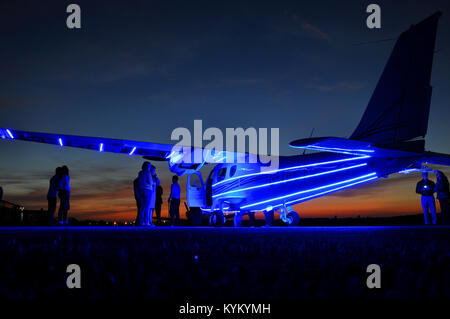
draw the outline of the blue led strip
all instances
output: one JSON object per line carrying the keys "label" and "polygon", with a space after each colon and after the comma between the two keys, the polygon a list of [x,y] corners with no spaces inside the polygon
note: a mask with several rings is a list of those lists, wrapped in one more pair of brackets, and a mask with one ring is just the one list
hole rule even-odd
{"label": "blue led strip", "polygon": [[362,179],[376,175],[376,174],[377,173],[373,172],[372,173],[364,175],[350,179],[318,187],[311,189],[305,190],[290,194],[274,198],[259,202],[242,206],[241,208],[246,208],[258,205],[267,203],[272,201],[284,199],[288,197],[290,197],[301,194],[318,190],[343,184]]}
{"label": "blue led strip", "polygon": [[325,147],[317,146],[313,145],[310,145],[305,148],[307,148],[321,150],[326,150],[340,152],[340,151],[345,152],[355,152],[359,153],[360,152],[369,153],[373,153],[376,151],[372,150],[356,149],[345,149],[341,148]]}
{"label": "blue led strip", "polygon": [[337,160],[323,162],[308,164],[290,167],[274,170],[265,172],[261,172],[232,177],[216,183],[217,184],[211,185],[214,187],[220,184],[231,181],[236,179],[259,175],[264,174],[270,174],[278,172],[297,169],[302,168],[317,166],[343,162],[357,160],[370,158],[370,156],[368,155],[364,155],[362,156],[348,158]]}
{"label": "blue led strip", "polygon": [[250,187],[234,190],[211,196],[214,198],[224,195],[237,192],[244,191],[252,189],[260,188],[279,184],[284,183],[310,178],[319,176],[338,172],[365,166],[368,164],[366,163],[362,163],[364,164],[353,165],[355,166],[346,167],[334,170],[322,172],[320,173],[308,175],[280,181],[258,185]]}
{"label": "blue led strip", "polygon": [[6,131],[8,135],[11,139],[14,139],[14,136],[9,129],[6,129]]}
{"label": "blue led strip", "polygon": [[[285,204],[288,205],[295,203],[297,203],[305,200],[314,198],[333,192],[350,187],[359,184],[373,180],[377,179],[378,177],[379,176],[374,176],[366,179],[342,186],[329,190],[316,194],[308,196],[294,200],[286,202]],[[282,206],[282,204],[277,204],[279,205],[272,206],[272,208],[275,207]]]}

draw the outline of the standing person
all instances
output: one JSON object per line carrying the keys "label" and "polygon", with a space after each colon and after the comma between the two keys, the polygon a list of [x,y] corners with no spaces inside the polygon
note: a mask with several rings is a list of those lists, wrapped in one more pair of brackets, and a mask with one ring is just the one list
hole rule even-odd
{"label": "standing person", "polygon": [[155,165],[154,167],[152,164],[150,170],[151,174],[152,190],[150,203],[149,216],[149,224],[153,226],[152,220],[153,216],[153,212],[155,208],[156,198],[156,190],[157,178]]}
{"label": "standing person", "polygon": [[157,221],[159,224],[161,221],[161,210],[163,201],[162,199],[163,189],[160,182],[159,178],[157,178],[156,185],[156,195],[155,206],[155,210]]}
{"label": "standing person", "polygon": [[255,225],[255,212],[249,212],[248,214],[250,227],[254,227]]}
{"label": "standing person", "polygon": [[169,211],[171,219],[171,226],[178,225],[179,221],[179,216],[180,196],[181,190],[179,185],[178,182],[178,176],[174,175],[172,178],[171,192],[169,198],[168,197],[169,207]]}
{"label": "standing person", "polygon": [[138,178],[135,178],[133,182],[133,187],[134,195],[136,203],[137,209],[137,215],[135,223],[135,225],[139,226],[143,226],[141,225],[140,224],[140,211],[141,201],[139,197]]}
{"label": "standing person", "polygon": [[437,177],[436,188],[437,198],[439,201],[441,211],[442,221],[444,225],[450,225],[450,207],[449,196],[450,198],[449,182],[445,174],[441,171],[437,171],[436,176]]}
{"label": "standing person", "polygon": [[48,225],[53,225],[54,221],[54,214],[56,210],[57,202],[57,198],[59,186],[61,175],[61,167],[56,167],[54,176],[50,179],[49,183],[49,187],[47,195],[48,207]]}
{"label": "standing person", "polygon": [[60,199],[60,205],[58,214],[58,218],[59,224],[63,224],[68,225],[67,217],[68,211],[70,208],[70,184],[69,169],[65,165],[61,167],[61,174],[59,179],[58,190],[58,196]]}
{"label": "standing person", "polygon": [[428,172],[422,172],[423,179],[417,183],[416,189],[416,193],[421,195],[421,202],[424,214],[425,224],[428,225],[430,224],[429,221],[428,211],[430,211],[432,216],[432,224],[435,225],[436,223],[436,212],[434,195],[435,189],[435,183],[428,179]]}
{"label": "standing person", "polygon": [[4,199],[3,198],[3,189],[0,185],[0,200]]}
{"label": "standing person", "polygon": [[152,179],[150,169],[150,162],[147,161],[143,163],[142,168],[138,176],[138,191],[140,202],[140,208],[138,216],[139,216],[139,224],[142,226],[150,226],[151,219],[149,214],[150,212],[150,203],[152,195],[152,184],[153,186]]}

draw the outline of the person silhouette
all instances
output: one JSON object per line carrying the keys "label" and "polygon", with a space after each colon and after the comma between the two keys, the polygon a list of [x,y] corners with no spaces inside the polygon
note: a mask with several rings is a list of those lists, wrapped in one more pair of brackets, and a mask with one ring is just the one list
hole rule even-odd
{"label": "person silhouette", "polygon": [[425,225],[429,225],[430,224],[429,220],[428,211],[430,211],[432,218],[432,223],[436,225],[436,213],[434,193],[435,191],[435,183],[428,179],[428,172],[422,172],[423,179],[417,183],[416,188],[416,193],[421,195],[421,202],[424,214]]}
{"label": "person silhouette", "polygon": [[150,169],[151,177],[152,188],[150,201],[149,204],[149,209],[147,219],[148,220],[147,224],[151,226],[153,226],[152,218],[153,216],[153,212],[155,208],[156,198],[156,191],[157,179],[156,170],[155,166],[151,165]]}
{"label": "person silhouette", "polygon": [[50,178],[49,183],[49,187],[47,195],[48,207],[48,225],[53,225],[54,223],[54,215],[56,210],[57,202],[58,191],[60,179],[62,174],[61,173],[62,168],[58,166],[55,170],[55,174]]}
{"label": "person silhouette", "polygon": [[450,207],[449,196],[450,198],[449,182],[445,174],[441,171],[437,171],[436,174],[437,179],[436,186],[437,199],[438,199],[440,205],[442,220],[443,225],[450,225]]}
{"label": "person silhouette", "polygon": [[180,196],[181,190],[179,185],[178,182],[178,176],[174,175],[172,178],[171,192],[169,198],[168,197],[169,207],[169,211],[171,219],[171,226],[178,225],[179,221],[179,216]]}
{"label": "person silhouette", "polygon": [[3,200],[3,189],[0,185],[0,200]]}
{"label": "person silhouette", "polygon": [[60,199],[60,203],[58,215],[58,220],[59,224],[64,225],[62,224],[68,225],[67,215],[70,208],[70,184],[69,171],[68,167],[65,165],[61,167],[61,175],[59,179],[58,190],[58,196]]}
{"label": "person silhouette", "polygon": [[156,191],[155,210],[156,218],[158,223],[162,222],[161,221],[161,210],[163,201],[162,198],[163,193],[163,189],[160,182],[159,178],[157,178],[156,183]]}
{"label": "person silhouette", "polygon": [[139,189],[138,182],[138,178],[135,178],[133,181],[133,187],[134,195],[136,203],[137,211],[137,215],[135,223],[136,226],[144,226],[140,224],[140,220],[141,200],[139,196]]}
{"label": "person silhouette", "polygon": [[153,183],[150,168],[150,162],[147,161],[142,164],[141,170],[138,175],[138,192],[140,201],[139,220],[139,224],[142,226],[150,226],[151,221],[150,214],[150,207],[153,188]]}

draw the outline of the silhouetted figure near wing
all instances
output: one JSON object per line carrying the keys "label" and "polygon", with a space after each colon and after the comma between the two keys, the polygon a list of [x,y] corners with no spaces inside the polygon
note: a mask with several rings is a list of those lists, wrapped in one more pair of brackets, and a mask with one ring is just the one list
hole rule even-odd
{"label": "silhouetted figure near wing", "polygon": [[151,173],[150,168],[150,162],[147,161],[143,163],[142,168],[138,176],[138,192],[140,201],[139,220],[139,224],[142,226],[151,226],[151,218],[149,218],[150,214],[150,206],[152,197],[153,185]]}
{"label": "silhouetted figure near wing", "polygon": [[3,198],[3,189],[0,185],[0,200],[4,199]]}
{"label": "silhouetted figure near wing", "polygon": [[445,174],[441,171],[437,171],[436,176],[437,177],[436,188],[437,198],[439,201],[441,211],[442,221],[444,225],[450,225],[450,207],[449,196],[450,198],[449,182]]}
{"label": "silhouetted figure near wing", "polygon": [[133,182],[133,186],[134,196],[136,201],[137,211],[137,215],[135,223],[135,225],[139,226],[143,226],[140,223],[140,211],[141,201],[139,197],[138,180],[138,178],[135,178]]}
{"label": "silhouetted figure near wing", "polygon": [[416,193],[421,195],[421,202],[424,214],[425,224],[430,225],[428,213],[430,211],[432,218],[432,224],[436,224],[436,215],[435,200],[434,196],[435,188],[436,187],[434,182],[428,179],[428,172],[422,172],[423,179],[417,183],[416,189]]}
{"label": "silhouetted figure near wing", "polygon": [[68,225],[67,217],[68,211],[70,208],[70,186],[69,169],[65,165],[61,167],[61,175],[59,179],[58,190],[58,196],[60,199],[60,205],[58,215],[58,220],[59,224],[63,224]]}
{"label": "silhouetted figure near wing", "polygon": [[161,210],[163,201],[162,199],[163,189],[160,182],[159,178],[157,178],[156,183],[156,193],[155,208],[155,212],[158,224],[159,223],[161,222]]}
{"label": "silhouetted figure near wing", "polygon": [[156,191],[157,179],[156,170],[155,166],[151,165],[150,171],[151,175],[152,190],[151,195],[149,210],[149,214],[147,217],[148,221],[148,225],[149,224],[153,226],[152,217],[153,219],[153,212],[155,208],[156,198]]}
{"label": "silhouetted figure near wing", "polygon": [[55,170],[55,172],[54,176],[50,179],[49,183],[49,187],[47,195],[48,207],[48,225],[53,225],[54,223],[54,215],[56,210],[58,193],[59,185],[62,174],[62,168],[58,166]]}
{"label": "silhouetted figure near wing", "polygon": [[249,212],[248,214],[250,227],[254,227],[255,225],[255,212]]}
{"label": "silhouetted figure near wing", "polygon": [[169,211],[171,219],[171,226],[178,225],[179,223],[179,215],[180,197],[181,191],[180,187],[178,183],[178,176],[174,175],[172,178],[171,192],[169,198],[168,197],[169,207]]}

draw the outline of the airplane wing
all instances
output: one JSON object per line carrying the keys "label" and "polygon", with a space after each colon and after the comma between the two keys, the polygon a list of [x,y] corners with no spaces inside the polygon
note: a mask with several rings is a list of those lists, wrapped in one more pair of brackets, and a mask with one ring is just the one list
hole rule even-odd
{"label": "airplane wing", "polygon": [[[152,160],[169,161],[169,165],[174,164],[187,164],[222,163],[229,158],[250,160],[248,159],[255,155],[245,153],[231,152],[220,150],[207,150],[200,148],[196,148],[189,146],[177,146],[166,144],[129,140],[95,137],[91,137],[71,135],[34,132],[17,130],[5,128],[0,128],[0,138],[4,139],[19,140],[56,145],[59,147],[72,147],[102,152],[108,152],[128,155],[131,156],[142,156],[147,159]],[[202,152],[202,156],[195,156],[197,152]]]}
{"label": "airplane wing", "polygon": [[0,128],[0,137],[3,139],[7,138],[10,139],[50,144],[62,147],[72,147],[104,152],[109,152],[123,154],[153,157],[163,159],[170,154],[173,145],[144,142],[96,137],[90,137],[71,135],[34,132]]}

